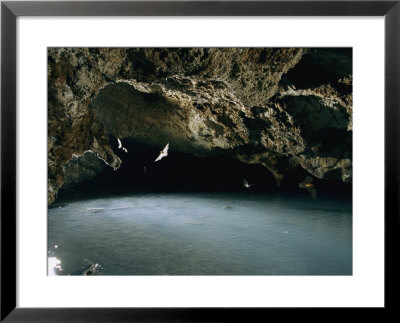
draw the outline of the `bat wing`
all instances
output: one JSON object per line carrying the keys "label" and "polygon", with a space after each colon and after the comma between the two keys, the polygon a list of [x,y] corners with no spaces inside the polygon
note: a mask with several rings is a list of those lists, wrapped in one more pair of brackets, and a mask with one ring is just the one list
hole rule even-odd
{"label": "bat wing", "polygon": [[166,157],[167,155],[167,154],[169,147],[169,143],[166,143],[168,144],[164,147],[163,151],[163,155],[164,153]]}
{"label": "bat wing", "polygon": [[118,142],[118,149],[121,149],[122,148],[122,144],[119,138],[117,138]]}
{"label": "bat wing", "polygon": [[248,183],[246,179],[243,179],[243,185],[248,185]]}
{"label": "bat wing", "polygon": [[311,195],[312,198],[315,199],[317,198],[317,190],[313,188],[314,189],[309,189],[309,191]]}
{"label": "bat wing", "polygon": [[162,151],[155,161],[155,162],[160,160],[164,157],[166,157],[168,155],[169,143],[167,143],[167,144]]}

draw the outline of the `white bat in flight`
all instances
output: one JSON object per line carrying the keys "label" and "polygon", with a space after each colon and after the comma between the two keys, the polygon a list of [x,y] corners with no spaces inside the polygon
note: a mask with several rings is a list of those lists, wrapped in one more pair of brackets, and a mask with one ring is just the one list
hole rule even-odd
{"label": "white bat in flight", "polygon": [[121,149],[127,153],[128,153],[127,149],[126,148],[122,146],[121,140],[118,138],[117,137],[118,143],[118,149]]}
{"label": "white bat in flight", "polygon": [[168,155],[169,143],[167,143],[167,144],[161,152],[160,150],[160,153],[156,160],[154,161],[156,162],[160,160]]}
{"label": "white bat in flight", "polygon": [[249,184],[246,179],[243,179],[243,186],[247,188],[251,188],[249,187],[256,185],[254,184]]}

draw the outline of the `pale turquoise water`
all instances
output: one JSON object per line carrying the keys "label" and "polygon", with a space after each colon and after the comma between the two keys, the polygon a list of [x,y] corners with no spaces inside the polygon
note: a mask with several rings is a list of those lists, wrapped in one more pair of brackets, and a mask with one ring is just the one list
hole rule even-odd
{"label": "pale turquoise water", "polygon": [[49,208],[48,225],[49,257],[60,259],[62,271],[55,271],[60,275],[79,275],[92,264],[99,264],[101,269],[98,273],[104,275],[352,275],[352,208],[349,200],[319,198],[314,200],[300,196],[245,192],[220,194],[193,193],[139,194],[68,202]]}

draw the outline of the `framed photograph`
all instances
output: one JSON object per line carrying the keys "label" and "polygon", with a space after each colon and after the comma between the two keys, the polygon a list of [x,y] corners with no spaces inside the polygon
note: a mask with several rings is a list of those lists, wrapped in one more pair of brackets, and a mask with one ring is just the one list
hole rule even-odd
{"label": "framed photograph", "polygon": [[399,243],[398,191],[399,27],[400,1],[5,1],[1,3],[1,320],[6,322],[35,321],[68,322],[105,321],[225,321],[248,320],[267,311],[303,311],[309,309],[375,308],[377,316],[396,308],[393,292],[399,284],[394,265]]}

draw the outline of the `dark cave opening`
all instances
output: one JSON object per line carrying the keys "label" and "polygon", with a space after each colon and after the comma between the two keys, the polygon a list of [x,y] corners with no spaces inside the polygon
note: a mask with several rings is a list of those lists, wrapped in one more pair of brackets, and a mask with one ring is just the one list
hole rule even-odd
{"label": "dark cave opening", "polygon": [[[61,189],[57,198],[57,202],[78,199],[125,195],[125,194],[171,192],[237,192],[250,193],[255,192],[299,194],[310,199],[307,191],[299,189],[299,184],[308,174],[302,167],[297,167],[286,174],[278,188],[276,182],[270,171],[260,164],[245,164],[234,159],[229,155],[220,153],[212,156],[200,157],[185,153],[175,152],[172,146],[166,157],[157,162],[155,160],[163,147],[156,147],[128,138],[122,139],[122,145],[127,149],[127,153],[118,147],[117,137],[109,136],[110,143],[114,151],[122,160],[122,166],[114,171],[110,166],[93,178],[66,189]],[[352,185],[333,180],[325,180],[313,179],[320,194],[351,197]],[[243,179],[254,185],[250,189],[243,187]]]}
{"label": "dark cave opening", "polygon": [[[298,88],[311,88],[330,83],[335,83],[342,78],[352,74],[352,48],[311,48],[301,59],[297,65],[282,76],[282,80],[287,80]],[[343,91],[352,91],[350,90],[345,88]]]}

